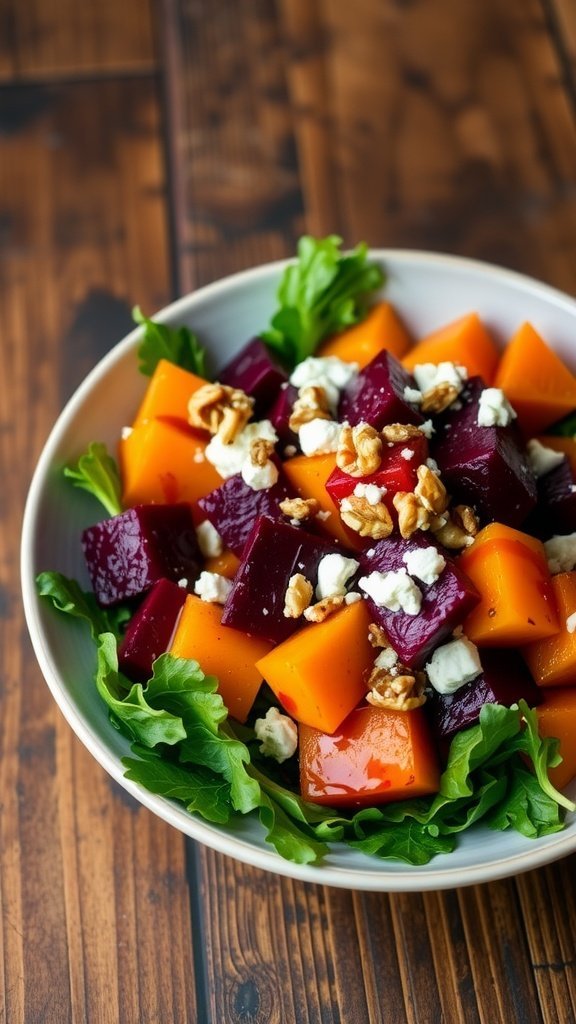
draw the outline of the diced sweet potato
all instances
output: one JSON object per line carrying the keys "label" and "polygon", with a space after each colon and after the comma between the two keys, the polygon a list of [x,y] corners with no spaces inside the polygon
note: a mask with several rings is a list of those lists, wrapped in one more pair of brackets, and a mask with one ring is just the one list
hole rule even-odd
{"label": "diced sweet potato", "polygon": [[132,426],[136,427],[149,420],[162,416],[175,417],[186,422],[188,403],[192,394],[202,386],[206,384],[206,380],[188,371],[165,359],[160,359],[151,378],[143,399]]}
{"label": "diced sweet potato", "polygon": [[194,595],[188,595],[169,652],[178,657],[195,659],[205,674],[217,676],[219,683],[218,690],[231,716],[242,722],[246,720],[262,681],[262,675],[255,663],[271,649],[271,644],[261,638],[255,638],[221,624],[222,609],[219,605],[203,601]]}
{"label": "diced sweet potato", "polygon": [[280,644],[258,661],[257,667],[289,715],[298,721],[329,733],[335,730],[366,693],[365,674],[373,664],[374,652],[368,640],[369,618],[365,603],[360,601],[344,607],[320,623],[308,625]]}
{"label": "diced sweet potato", "polygon": [[388,302],[379,302],[370,310],[364,320],[324,342],[317,353],[321,356],[335,356],[345,361],[357,362],[361,368],[368,364],[382,349],[386,349],[400,359],[413,343],[411,336],[394,307]]}
{"label": "diced sweet potato", "polygon": [[517,413],[520,426],[528,437],[538,433],[576,408],[576,379],[560,358],[546,343],[530,323],[524,323],[509,342],[502,355],[495,377],[495,386],[502,388]]}
{"label": "diced sweet potato", "polygon": [[559,623],[559,632],[523,647],[522,652],[532,674],[539,685],[544,687],[553,686],[576,686],[576,630],[569,631],[570,617],[576,613],[576,571],[554,575],[551,582]]}
{"label": "diced sweet potato", "polygon": [[158,418],[143,422],[126,437],[120,441],[119,456],[123,486],[123,506],[128,507],[143,503],[173,503],[185,501],[193,503],[217,487],[222,481],[216,470],[204,457],[207,439],[199,433],[174,420]]}
{"label": "diced sweet potato", "polygon": [[459,558],[460,567],[474,583],[481,597],[480,603],[471,611],[464,624],[464,631],[472,641],[481,646],[515,646],[558,633],[559,626],[551,580],[543,545],[539,540],[500,523],[492,523],[480,531],[473,544]]}
{"label": "diced sweet potato", "polygon": [[499,353],[495,343],[477,314],[473,312],[439,329],[418,342],[402,360],[404,366],[411,372],[417,364],[431,363],[436,364],[447,361],[465,366],[470,377],[479,375],[487,385],[492,382],[498,361]]}
{"label": "diced sweet potato", "polygon": [[539,732],[542,737],[553,737],[560,740],[559,752],[563,759],[561,764],[549,770],[549,776],[553,785],[560,789],[564,788],[576,775],[576,686],[546,690],[542,702],[537,709]]}
{"label": "diced sweet potato", "polygon": [[304,799],[311,802],[336,806],[358,807],[418,797],[436,793],[440,783],[439,759],[430,736],[427,722],[421,708],[406,712],[372,707],[362,707],[353,711],[331,736],[306,724],[299,727],[299,749],[301,792]]}

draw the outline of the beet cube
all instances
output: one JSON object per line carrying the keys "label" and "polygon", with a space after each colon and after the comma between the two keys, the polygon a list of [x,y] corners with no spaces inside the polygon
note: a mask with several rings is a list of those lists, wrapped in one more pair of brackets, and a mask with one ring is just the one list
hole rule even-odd
{"label": "beet cube", "polygon": [[154,585],[131,619],[118,652],[120,670],[130,678],[136,681],[147,681],[152,673],[152,665],[156,658],[167,651],[181,610],[187,596],[187,590],[173,582],[162,578]]}
{"label": "beet cube", "polygon": [[438,737],[449,738],[459,731],[477,724],[482,706],[487,703],[497,703],[508,707],[523,698],[531,707],[541,702],[541,691],[534,681],[518,652],[511,649],[482,649],[481,654],[482,674],[462,687],[452,694],[441,694],[433,689],[426,704],[432,727]]}
{"label": "beet cube", "polygon": [[299,448],[298,434],[289,427],[289,420],[292,412],[293,406],[298,397],[298,389],[293,385],[289,384],[280,390],[272,406],[268,409],[266,416],[272,424],[278,436],[280,444],[285,446],[292,445]]}
{"label": "beet cube", "polygon": [[418,466],[425,462],[428,455],[428,442],[424,435],[420,433],[419,437],[383,446],[381,465],[375,473],[360,478],[352,476],[337,467],[331,473],[326,483],[326,488],[337,507],[343,499],[351,494],[358,483],[375,485],[385,488],[388,493],[383,497],[387,504],[392,504],[392,495],[399,491],[413,491],[418,482],[417,473]]}
{"label": "beet cube", "polygon": [[460,624],[480,599],[477,589],[467,576],[439,545],[435,545],[421,533],[416,533],[408,540],[394,536],[379,542],[362,556],[362,574],[367,575],[374,571],[385,572],[407,569],[402,556],[407,552],[416,548],[436,547],[444,556],[447,564],[435,582],[429,585],[414,579],[422,594],[421,611],[415,615],[408,614],[401,610],[393,611],[378,605],[371,598],[367,598],[373,621],[384,629],[392,646],[404,664],[418,669],[424,664],[432,650],[451,634],[455,627]]}
{"label": "beet cube", "polygon": [[460,396],[459,409],[449,408],[436,422],[437,437],[432,444],[432,454],[437,461],[442,474],[442,480],[455,501],[473,506],[484,523],[496,520],[512,527],[520,527],[536,503],[536,482],[524,450],[520,435],[514,423],[506,427],[490,426],[479,426],[477,422],[480,396],[485,387],[480,377],[470,379]]}
{"label": "beet cube", "polygon": [[263,637],[274,643],[279,643],[305,624],[305,620],[285,617],[283,613],[286,592],[290,577],[300,572],[315,586],[319,562],[326,553],[342,551],[338,546],[286,523],[277,522],[267,517],[260,517],[245,547],[243,558],[234,580],[232,590],[223,609],[222,624]]}
{"label": "beet cube", "polygon": [[339,415],[339,420],[347,420],[352,426],[364,421],[378,429],[388,423],[404,423],[419,424],[424,421],[416,406],[404,399],[404,388],[414,386],[413,379],[398,360],[389,351],[383,350],[351,381],[341,396]]}
{"label": "beet cube", "polygon": [[229,477],[222,484],[199,501],[198,506],[220,534],[226,547],[230,549],[240,558],[247,540],[258,518],[263,515],[275,520],[285,519],[278,504],[286,498],[296,496],[281,472],[277,482],[270,488],[255,490],[245,483],[240,474]]}
{"label": "beet cube", "polygon": [[86,529],[82,536],[82,545],[93,589],[100,604],[106,606],[145,594],[161,577],[177,581],[183,577],[193,581],[197,576],[203,561],[199,550],[189,504],[166,505],[154,504],[137,506]]}
{"label": "beet cube", "polygon": [[536,507],[525,524],[525,529],[543,539],[547,539],[556,534],[572,533],[576,528],[576,475],[568,459],[564,458],[562,462],[537,480],[538,501]]}
{"label": "beet cube", "polygon": [[287,374],[261,338],[254,338],[243,346],[239,353],[220,371],[219,378],[221,383],[242,390],[255,399],[255,413],[256,419],[273,402],[282,383],[287,382]]}

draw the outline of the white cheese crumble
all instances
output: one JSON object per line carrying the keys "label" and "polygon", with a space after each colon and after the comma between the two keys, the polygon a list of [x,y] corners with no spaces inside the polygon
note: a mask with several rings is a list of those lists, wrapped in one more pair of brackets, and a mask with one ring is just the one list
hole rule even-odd
{"label": "white cheese crumble", "polygon": [[572,612],[566,619],[565,625],[568,633],[572,634],[576,632],[576,612]]}
{"label": "white cheese crumble", "polygon": [[241,475],[244,482],[253,490],[257,491],[270,488],[277,482],[279,475],[278,467],[269,459],[265,462],[264,466],[255,465],[250,456],[242,463]]}
{"label": "white cheese crumble", "polygon": [[455,692],[467,683],[474,679],[482,672],[482,668],[477,647],[466,636],[461,636],[437,648],[434,652],[430,661],[425,666],[429,681],[436,691],[442,694],[451,694]]}
{"label": "white cheese crumble", "polygon": [[233,442],[229,444],[223,444],[217,434],[211,439],[205,450],[205,455],[207,459],[216,469],[220,476],[226,479],[231,476],[241,473],[245,461],[249,458],[252,442],[258,439],[263,439],[276,443],[278,437],[274,428],[269,420],[248,423],[236,436]]}
{"label": "white cheese crumble", "polygon": [[319,419],[315,419],[303,424],[299,431],[299,440],[301,449],[304,455],[308,456],[337,451],[341,429],[341,425],[331,420]]}
{"label": "white cheese crumble", "polygon": [[389,670],[395,667],[398,662],[398,655],[392,647],[385,647],[380,651],[375,659],[374,664],[375,667],[385,670]]}
{"label": "white cheese crumble", "polygon": [[216,557],[222,553],[223,549],[223,541],[221,536],[211,522],[205,518],[196,528],[196,534],[200,551],[205,558]]}
{"label": "white cheese crumble", "polygon": [[202,571],[199,577],[194,584],[194,593],[201,598],[202,602],[224,604],[226,601],[232,588],[232,582],[225,577],[219,574],[206,571]]}
{"label": "white cheese crumble", "polygon": [[527,454],[530,465],[534,473],[537,478],[543,476],[562,463],[565,457],[563,453],[541,444],[536,438],[527,441]]}
{"label": "white cheese crumble", "polygon": [[368,484],[360,482],[354,486],[353,496],[364,498],[372,506],[378,505],[381,501],[383,497],[387,492],[387,488],[373,484]]}
{"label": "white cheese crumble", "polygon": [[290,378],[290,383],[297,388],[312,386],[321,387],[325,390],[328,401],[333,413],[336,411],[341,391],[357,376],[360,364],[353,362],[346,362],[334,356],[320,357],[310,356],[297,365]]}
{"label": "white cheese crumble", "polygon": [[426,584],[432,584],[436,582],[447,564],[444,556],[432,545],[425,548],[415,548],[406,552],[403,556],[402,560],[406,564],[408,573],[412,576],[416,577]]}
{"label": "white cheese crumble", "polygon": [[274,758],[278,763],[282,763],[296,753],[298,742],[298,731],[295,722],[287,716],[280,713],[276,707],[270,707],[267,712],[265,718],[255,719],[254,728],[256,737],[260,742],[260,751],[263,755]]}
{"label": "white cheese crumble", "polygon": [[295,445],[289,444],[284,449],[284,454],[287,458],[291,458],[297,454],[297,449]]}
{"label": "white cheese crumble", "polygon": [[403,394],[404,399],[408,402],[415,404],[420,404],[422,400],[422,393],[420,390],[411,387],[407,385],[404,389]]}
{"label": "white cheese crumble", "polygon": [[517,415],[515,411],[500,388],[485,388],[480,395],[477,420],[478,425],[487,427],[496,426],[506,427]]}
{"label": "white cheese crumble", "polygon": [[426,460],[426,464],[429,469],[438,476],[440,476],[441,471],[435,459],[429,456]]}
{"label": "white cheese crumble", "polygon": [[404,460],[409,461],[413,459],[415,454],[414,450],[406,447],[401,450],[401,456]]}
{"label": "white cheese crumble", "polygon": [[129,426],[123,426],[121,432],[121,439],[123,440],[127,440],[131,435],[133,431],[133,428]]}
{"label": "white cheese crumble", "polygon": [[431,419],[428,419],[422,424],[417,427],[423,435],[429,440],[430,440],[435,431],[433,424]]}
{"label": "white cheese crumble", "polygon": [[414,367],[412,372],[418,388],[421,392],[425,392],[441,384],[449,384],[454,386],[459,394],[468,376],[468,372],[466,368],[449,361],[445,361],[437,364],[430,363],[418,364]]}
{"label": "white cheese crumble", "polygon": [[550,572],[554,575],[558,573],[570,571],[576,568],[576,531],[573,534],[554,536],[543,544],[544,546]]}
{"label": "white cheese crumble", "polygon": [[345,595],[344,602],[347,605],[354,604],[361,600],[363,596],[359,592],[355,591],[350,591]]}
{"label": "white cheese crumble", "polygon": [[316,596],[319,601],[332,596],[345,595],[347,582],[359,567],[359,562],[352,558],[348,558],[338,553],[329,553],[321,558],[318,566],[317,577]]}
{"label": "white cheese crumble", "polygon": [[178,587],[185,589],[188,587],[188,579],[186,578],[181,578],[177,583]]}
{"label": "white cheese crumble", "polygon": [[402,611],[410,615],[417,615],[421,610],[422,594],[418,587],[408,574],[405,568],[386,572],[374,571],[359,580],[359,586],[379,607],[385,607],[391,611]]}

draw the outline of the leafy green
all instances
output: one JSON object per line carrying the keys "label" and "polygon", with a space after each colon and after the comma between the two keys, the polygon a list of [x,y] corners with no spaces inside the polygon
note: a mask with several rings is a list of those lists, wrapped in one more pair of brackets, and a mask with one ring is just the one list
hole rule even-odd
{"label": "leafy green", "polygon": [[342,238],[332,235],[320,240],[305,235],[299,240],[297,260],[286,268],[279,286],[277,296],[279,306],[272,318],[269,328],[261,335],[266,343],[275,350],[284,362],[291,367],[313,353],[323,339],[359,321],[365,313],[366,298],[383,285],[384,275],[378,264],[368,262],[368,247],[363,243],[347,254],[341,253]]}
{"label": "leafy green", "polygon": [[548,433],[553,435],[570,437],[571,438],[576,438],[576,411],[574,411],[548,429]]}
{"label": "leafy green", "polygon": [[92,442],[85,453],[81,455],[76,465],[64,467],[64,475],[72,480],[74,486],[87,491],[96,497],[106,509],[111,517],[122,512],[121,495],[121,480],[117,464],[108,451],[105,444],[98,442]]}
{"label": "leafy green", "polygon": [[90,627],[92,638],[96,641],[101,633],[111,632],[118,638],[122,635],[123,629],[132,614],[130,610],[125,604],[105,609],[99,605],[93,593],[83,591],[76,581],[54,571],[47,571],[37,575],[36,584],[39,596],[48,598],[57,610],[87,622]]}
{"label": "leafy green", "polygon": [[206,377],[206,352],[195,334],[186,325],[175,328],[154,321],[143,314],[137,305],[132,312],[134,321],[145,328],[138,350],[140,372],[149,377],[153,374],[160,359],[165,359],[201,377]]}

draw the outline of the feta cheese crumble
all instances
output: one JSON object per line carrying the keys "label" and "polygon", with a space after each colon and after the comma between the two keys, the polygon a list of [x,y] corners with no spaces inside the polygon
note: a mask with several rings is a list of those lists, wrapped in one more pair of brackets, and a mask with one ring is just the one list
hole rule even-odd
{"label": "feta cheese crumble", "polygon": [[316,593],[318,601],[332,596],[345,595],[347,582],[359,567],[359,562],[352,558],[348,558],[338,553],[331,553],[322,557],[318,565]]}
{"label": "feta cheese crumble", "polygon": [[233,442],[229,444],[223,444],[218,435],[213,436],[205,450],[205,455],[207,459],[224,479],[242,472],[244,463],[249,459],[252,442],[258,439],[268,440],[275,444],[279,437],[269,419],[248,423],[236,436]]}
{"label": "feta cheese crumble", "polygon": [[406,564],[408,573],[412,576],[416,577],[426,584],[432,584],[436,582],[447,564],[444,556],[432,545],[425,548],[415,548],[404,553],[402,560]]}
{"label": "feta cheese crumble", "polygon": [[383,497],[387,492],[387,488],[373,484],[367,484],[360,482],[354,486],[353,496],[364,498],[372,506],[378,505],[381,501]]}
{"label": "feta cheese crumble", "polygon": [[331,420],[319,419],[314,419],[301,426],[298,435],[301,449],[304,455],[308,456],[337,451],[340,437],[341,425]]}
{"label": "feta cheese crumble", "polygon": [[310,386],[320,387],[324,389],[332,412],[335,413],[338,403],[341,391],[357,376],[359,369],[358,363],[344,361],[335,356],[319,357],[310,356],[298,364],[290,376],[290,383],[298,389]]}
{"label": "feta cheese crumble", "polygon": [[407,461],[413,460],[415,454],[414,450],[409,448],[403,448],[401,451],[401,457]]}
{"label": "feta cheese crumble", "polygon": [[123,426],[121,432],[121,439],[126,440],[130,437],[133,432],[133,428],[130,426]]}
{"label": "feta cheese crumble", "polygon": [[420,390],[411,387],[407,385],[404,389],[403,394],[404,399],[408,402],[415,404],[420,404],[422,400],[422,393]]}
{"label": "feta cheese crumble", "polygon": [[449,361],[445,361],[438,364],[429,363],[418,364],[414,367],[412,372],[418,388],[421,392],[425,392],[442,384],[449,384],[455,387],[459,394],[468,376],[468,372],[466,368]]}
{"label": "feta cheese crumble", "polygon": [[421,610],[422,594],[418,587],[408,574],[405,568],[386,572],[374,571],[359,580],[359,586],[379,607],[385,607],[391,611],[402,611],[410,615],[417,615]]}
{"label": "feta cheese crumble", "polygon": [[287,716],[280,713],[276,707],[270,707],[267,712],[265,717],[257,719],[254,724],[255,737],[260,741],[260,751],[263,755],[274,758],[278,763],[282,763],[296,753],[298,742],[298,733],[296,724]]}
{"label": "feta cheese crumble", "polygon": [[436,691],[442,694],[450,694],[454,693],[463,686],[474,679],[482,672],[482,668],[477,647],[464,635],[436,648],[431,659],[425,667],[430,682]]}
{"label": "feta cheese crumble", "polygon": [[563,462],[565,455],[547,446],[541,444],[536,438],[527,441],[527,452],[530,465],[536,477],[538,478],[545,475]]}
{"label": "feta cheese crumble", "polygon": [[232,588],[232,582],[225,577],[219,574],[206,571],[202,571],[199,577],[194,584],[194,593],[201,598],[202,601],[209,603],[224,604],[226,601]]}
{"label": "feta cheese crumble", "polygon": [[565,625],[568,633],[572,634],[576,632],[576,612],[572,612],[566,619]]}
{"label": "feta cheese crumble", "polygon": [[418,428],[423,435],[429,440],[430,440],[435,431],[432,420],[428,418],[424,423],[419,425]]}
{"label": "feta cheese crumble", "polygon": [[398,656],[395,650],[391,647],[386,647],[381,650],[375,659],[374,663],[374,667],[389,671],[394,668],[398,662]]}
{"label": "feta cheese crumble", "polygon": [[544,542],[544,546],[550,572],[554,575],[558,573],[570,571],[576,568],[576,532],[568,535],[557,535]]}
{"label": "feta cheese crumble", "polygon": [[270,488],[277,482],[279,475],[279,470],[275,463],[268,459],[263,466],[255,465],[250,456],[242,463],[241,475],[244,482],[253,490],[257,491]]}
{"label": "feta cheese crumble", "polygon": [[204,558],[217,557],[223,552],[223,541],[221,536],[211,522],[205,518],[196,528],[196,534],[200,550]]}
{"label": "feta cheese crumble", "polygon": [[500,388],[485,388],[480,395],[477,420],[478,425],[487,427],[494,426],[507,426],[517,415],[515,411]]}

